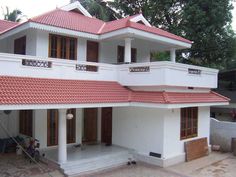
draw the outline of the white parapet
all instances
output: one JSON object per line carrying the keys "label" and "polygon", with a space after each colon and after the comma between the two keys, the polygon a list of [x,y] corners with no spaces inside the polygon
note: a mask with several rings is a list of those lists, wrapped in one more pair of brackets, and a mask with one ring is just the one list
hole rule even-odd
{"label": "white parapet", "polygon": [[85,80],[108,81],[114,81],[118,82],[122,85],[131,87],[134,86],[159,86],[164,87],[168,86],[173,87],[187,87],[210,88],[217,88],[217,80],[218,70],[173,62],[169,61],[153,62],[139,63],[125,64],[118,65],[101,63],[85,62],[51,58],[41,58],[33,56],[0,53],[0,75],[9,76],[34,77],[41,78],[70,79]]}

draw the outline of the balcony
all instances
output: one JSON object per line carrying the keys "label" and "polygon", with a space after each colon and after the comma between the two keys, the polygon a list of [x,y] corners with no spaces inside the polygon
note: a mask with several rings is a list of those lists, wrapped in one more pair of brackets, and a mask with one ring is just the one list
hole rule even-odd
{"label": "balcony", "polygon": [[192,87],[213,88],[217,88],[217,78],[218,70],[202,67],[177,63],[166,61],[160,61],[162,62],[141,63],[129,64],[118,66],[118,80],[122,85],[129,86],[173,86]]}
{"label": "balcony", "polygon": [[217,78],[218,70],[171,62],[166,61],[162,62],[154,62],[126,64],[115,65],[111,64],[100,63],[82,62],[59,59],[47,58],[42,58],[31,56],[0,53],[0,75],[15,76],[32,77],[45,78],[68,79],[88,80],[107,81],[115,81],[125,86],[169,86],[192,87],[213,88],[217,88]]}

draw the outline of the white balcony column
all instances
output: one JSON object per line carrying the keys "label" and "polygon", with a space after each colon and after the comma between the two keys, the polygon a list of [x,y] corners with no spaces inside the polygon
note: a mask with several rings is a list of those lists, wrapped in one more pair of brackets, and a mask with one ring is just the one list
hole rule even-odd
{"label": "white balcony column", "polygon": [[59,163],[63,163],[67,161],[67,140],[66,136],[67,138],[66,123],[66,114],[67,110],[65,109],[59,109],[59,116],[58,125],[59,123],[58,132],[58,161]]}
{"label": "white balcony column", "polygon": [[170,52],[170,58],[172,62],[176,62],[176,49],[171,49]]}
{"label": "white balcony column", "polygon": [[131,44],[132,38],[125,38],[125,55],[124,62],[126,63],[130,63],[131,61]]}

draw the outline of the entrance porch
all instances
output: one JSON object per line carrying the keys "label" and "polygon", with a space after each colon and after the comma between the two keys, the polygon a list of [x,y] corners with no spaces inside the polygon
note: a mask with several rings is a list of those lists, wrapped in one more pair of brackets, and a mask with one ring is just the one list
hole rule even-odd
{"label": "entrance porch", "polygon": [[[97,145],[84,145],[83,147],[69,146],[67,148],[67,161],[63,163],[59,164],[64,173],[69,176],[78,175],[94,172],[113,167],[115,167],[126,164],[129,160],[133,160],[133,154],[131,150],[129,149],[118,146],[107,146],[103,144],[99,144]],[[50,149],[42,150],[42,153],[44,153],[46,158],[51,161],[55,163],[58,163],[58,149],[56,148],[52,148]]]}

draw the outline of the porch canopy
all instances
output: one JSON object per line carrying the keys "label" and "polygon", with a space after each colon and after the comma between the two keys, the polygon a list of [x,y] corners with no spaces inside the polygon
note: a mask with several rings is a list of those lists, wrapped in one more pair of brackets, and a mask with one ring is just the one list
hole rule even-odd
{"label": "porch canopy", "polygon": [[229,99],[212,91],[202,93],[176,92],[154,91],[156,92],[144,91],[135,91],[122,86],[118,82],[104,81],[71,80],[53,79],[48,79],[24,77],[0,76],[0,110],[10,110],[33,109],[51,109],[56,108],[58,109],[92,107],[105,107],[128,106],[154,107],[159,108],[175,108],[195,106],[202,106],[221,105],[228,104]]}

